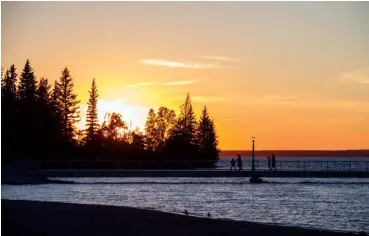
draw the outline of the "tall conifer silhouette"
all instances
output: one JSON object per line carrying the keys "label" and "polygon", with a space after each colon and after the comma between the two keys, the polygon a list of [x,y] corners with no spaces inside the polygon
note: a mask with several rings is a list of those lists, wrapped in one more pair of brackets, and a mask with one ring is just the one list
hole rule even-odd
{"label": "tall conifer silhouette", "polygon": [[77,98],[77,94],[74,93],[73,89],[74,83],[69,70],[66,66],[61,73],[60,81],[57,84],[58,87],[57,92],[57,96],[59,101],[60,107],[62,130],[64,136],[66,140],[70,141],[70,142],[74,140],[76,132],[75,123],[79,122],[79,108],[78,104],[81,102]]}
{"label": "tall conifer silhouette", "polygon": [[191,100],[189,92],[186,97],[185,102],[181,105],[180,109],[180,113],[173,128],[171,130],[170,135],[166,144],[165,148],[171,155],[175,155],[181,158],[197,158],[197,150],[195,137],[197,124],[195,115],[192,107]]}
{"label": "tall conifer silhouette", "polygon": [[200,119],[196,134],[196,138],[199,150],[200,157],[209,160],[217,160],[219,155],[219,151],[217,146],[218,142],[216,133],[213,120],[211,119],[210,118],[206,105],[203,109]]}
{"label": "tall conifer silhouette", "polygon": [[18,87],[18,96],[19,100],[23,103],[27,103],[27,105],[28,105],[36,100],[36,95],[37,83],[36,78],[34,74],[33,68],[31,67],[30,62],[31,61],[27,60],[23,70],[21,73],[19,82]]}
{"label": "tall conifer silhouette", "polygon": [[5,72],[5,74],[2,74],[2,79],[1,84],[2,86],[1,91],[2,99],[6,99],[5,100],[10,102],[15,100],[16,96],[16,85],[18,73],[17,75],[16,70],[14,63],[13,65],[11,65],[10,69]]}
{"label": "tall conifer silhouette", "polygon": [[95,79],[93,79],[91,87],[91,90],[89,91],[90,97],[89,97],[87,113],[86,118],[86,125],[87,127],[86,142],[89,143],[96,141],[96,138],[99,127],[98,120],[97,101],[98,103],[98,92],[96,84]]}

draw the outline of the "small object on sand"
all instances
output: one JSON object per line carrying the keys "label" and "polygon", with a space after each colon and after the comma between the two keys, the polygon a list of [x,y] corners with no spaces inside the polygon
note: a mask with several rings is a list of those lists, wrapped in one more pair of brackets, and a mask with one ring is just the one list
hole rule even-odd
{"label": "small object on sand", "polygon": [[211,217],[211,215],[209,211],[207,215],[209,217]]}
{"label": "small object on sand", "polygon": [[256,176],[252,176],[249,180],[250,183],[262,183],[263,181],[263,180]]}
{"label": "small object on sand", "polygon": [[186,211],[185,209],[184,214],[188,216],[189,214],[187,210]]}

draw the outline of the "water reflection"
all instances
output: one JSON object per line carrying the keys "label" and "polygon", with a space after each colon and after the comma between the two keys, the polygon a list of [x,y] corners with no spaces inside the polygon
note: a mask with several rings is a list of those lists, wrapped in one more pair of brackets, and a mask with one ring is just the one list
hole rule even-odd
{"label": "water reflection", "polygon": [[181,213],[185,209],[196,215],[205,217],[209,211],[214,218],[228,218],[238,220],[246,220],[269,223],[276,223],[286,225],[296,225],[304,227],[323,228],[341,230],[362,231],[369,232],[369,181],[364,179],[270,179],[273,183],[257,185],[250,184],[241,178],[125,178],[62,178],[80,182],[79,184],[51,184],[31,186],[16,186],[2,185],[2,199],[21,199],[93,204],[119,205],[154,209],[168,212]]}

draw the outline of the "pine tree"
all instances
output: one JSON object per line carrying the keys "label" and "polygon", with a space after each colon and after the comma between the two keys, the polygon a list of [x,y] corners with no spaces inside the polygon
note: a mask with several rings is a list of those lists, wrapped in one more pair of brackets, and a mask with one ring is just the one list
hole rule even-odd
{"label": "pine tree", "polygon": [[197,147],[195,137],[196,130],[197,124],[195,115],[192,106],[190,96],[191,95],[187,94],[184,104],[180,108],[180,113],[178,118],[174,126],[171,130],[170,135],[166,144],[165,148],[171,155],[176,154],[174,155],[180,158],[197,158],[196,153],[197,155]]}
{"label": "pine tree", "polygon": [[11,65],[10,69],[5,72],[5,74],[2,74],[2,78],[1,85],[2,86],[1,91],[2,98],[5,99],[6,102],[11,102],[15,100],[16,98],[16,82],[18,74],[16,73],[16,69],[14,65],[15,64]]}
{"label": "pine tree", "polygon": [[201,157],[208,160],[214,160],[214,161],[218,160],[219,152],[218,147],[217,149],[218,142],[216,133],[213,120],[211,119],[210,119],[206,106],[205,106],[202,112],[202,116],[201,116],[196,134],[196,138],[198,145]]}
{"label": "pine tree", "polygon": [[34,122],[33,126],[37,130],[33,137],[37,141],[38,154],[41,158],[45,158],[49,157],[52,152],[57,147],[60,140],[60,120],[55,120],[56,118],[54,115],[53,110],[50,90],[51,86],[46,78],[42,77],[39,82],[36,91],[36,105],[34,111],[38,118]]}
{"label": "pine tree", "polygon": [[39,133],[40,134],[39,130],[40,124],[39,111],[37,101],[37,82],[36,77],[32,68],[29,60],[27,60],[23,69],[21,73],[17,89],[17,106],[18,110],[17,112],[18,134],[18,145],[24,147],[20,150],[20,154],[22,157],[26,156],[30,158],[39,158],[40,145],[39,138],[40,140]]}
{"label": "pine tree", "polygon": [[5,161],[10,160],[17,156],[20,149],[16,147],[19,146],[19,136],[22,124],[18,124],[18,116],[17,111],[18,105],[16,101],[16,85],[17,75],[15,66],[11,65],[10,69],[6,71],[4,75],[2,72],[1,87],[1,109],[2,113],[1,118],[1,126],[2,128],[1,133],[3,138],[2,141],[2,156]]}
{"label": "pine tree", "polygon": [[61,114],[62,106],[61,102],[59,98],[61,93],[60,88],[60,84],[56,81],[54,81],[54,85],[52,90],[50,94],[50,102],[49,106],[51,111],[52,117],[51,115],[52,130],[53,134],[54,142],[62,148],[63,147],[59,145],[64,145],[66,140],[63,131],[63,126]]}
{"label": "pine tree", "polygon": [[7,81],[6,81],[9,75],[9,71],[7,70],[6,70],[4,75],[3,71],[3,67],[1,73],[1,96],[4,97],[4,94],[6,86]]}
{"label": "pine tree", "polygon": [[60,84],[56,81],[54,81],[54,84],[53,89],[50,96],[51,96],[51,107],[54,115],[56,115],[60,116],[61,114],[61,106],[59,98],[61,93],[60,90]]}
{"label": "pine tree", "polygon": [[60,81],[57,84],[57,90],[58,102],[60,106],[62,128],[62,132],[66,140],[70,141],[70,142],[74,140],[76,131],[75,127],[75,123],[79,121],[79,108],[78,103],[81,101],[77,100],[77,95],[73,91],[73,86],[74,86],[72,77],[71,77],[69,69],[66,66],[61,73]]}
{"label": "pine tree", "polygon": [[87,133],[86,137],[86,141],[89,142],[94,141],[96,137],[95,136],[99,128],[98,119],[97,103],[98,101],[97,99],[99,95],[98,94],[97,87],[95,81],[95,79],[93,79],[91,89],[89,92],[90,96],[88,103],[88,108],[86,118]]}
{"label": "pine tree", "polygon": [[195,138],[194,140],[197,125],[196,118],[192,107],[190,95],[188,92],[184,104],[182,104],[180,108],[180,112],[175,128],[174,126],[174,131],[176,135],[179,135],[183,137],[189,144],[194,144],[195,142]]}
{"label": "pine tree", "polygon": [[20,80],[18,86],[18,97],[20,101],[24,104],[25,102],[29,107],[29,104],[34,102],[36,99],[36,93],[37,83],[36,78],[34,74],[33,68],[31,67],[30,62],[28,59],[20,76]]}
{"label": "pine tree", "polygon": [[46,78],[42,77],[39,82],[39,83],[38,87],[36,91],[36,95],[37,101],[38,101],[42,104],[49,105],[51,101],[50,100],[50,92],[51,86]]}

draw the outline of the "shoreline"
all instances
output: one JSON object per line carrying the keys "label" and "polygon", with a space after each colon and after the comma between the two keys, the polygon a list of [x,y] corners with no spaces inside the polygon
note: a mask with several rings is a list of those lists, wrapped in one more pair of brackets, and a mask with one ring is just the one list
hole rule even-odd
{"label": "shoreline", "polygon": [[8,200],[2,199],[2,224],[3,228],[2,233],[5,235],[24,235],[28,234],[35,235],[143,235],[184,235],[189,236],[202,235],[250,235],[254,234],[263,236],[282,235],[319,235],[323,236],[356,235],[352,233],[321,229],[303,228],[291,226],[285,226],[244,221],[240,221],[224,219],[214,219],[198,216],[187,216],[176,213],[169,213],[153,210],[119,206],[91,205],[50,202],[15,200]]}

